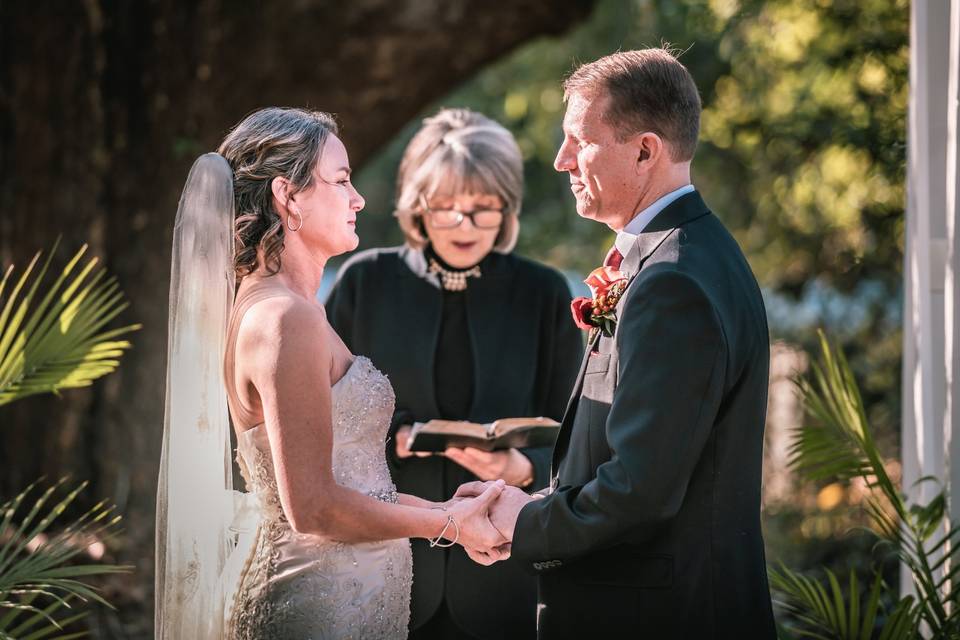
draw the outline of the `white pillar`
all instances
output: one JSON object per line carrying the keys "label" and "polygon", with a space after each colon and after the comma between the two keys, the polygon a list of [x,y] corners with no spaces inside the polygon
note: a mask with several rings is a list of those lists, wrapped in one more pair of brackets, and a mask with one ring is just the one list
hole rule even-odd
{"label": "white pillar", "polygon": [[[916,0],[911,7],[910,82],[908,125],[907,214],[906,218],[902,449],[904,489],[913,500],[927,502],[939,489],[931,483],[913,486],[920,477],[933,476],[949,487],[951,476],[949,460],[957,455],[950,437],[954,422],[960,423],[960,320],[958,316],[960,297],[960,244],[956,222],[956,150],[957,40],[960,0]],[[905,572],[900,581],[905,592],[911,589],[909,577]]]}
{"label": "white pillar", "polygon": [[950,25],[948,58],[946,156],[945,195],[945,213],[948,242],[948,254],[945,270],[945,356],[947,371],[947,396],[944,437],[948,473],[946,477],[950,491],[949,510],[953,518],[960,516],[960,495],[953,495],[955,490],[960,494],[960,462],[954,465],[952,461],[960,461],[960,225],[958,195],[960,191],[960,162],[958,140],[960,129],[960,0],[952,0]]}

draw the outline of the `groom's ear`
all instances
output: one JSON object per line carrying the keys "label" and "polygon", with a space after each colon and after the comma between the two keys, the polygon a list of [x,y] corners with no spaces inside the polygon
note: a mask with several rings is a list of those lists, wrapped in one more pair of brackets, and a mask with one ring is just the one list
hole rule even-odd
{"label": "groom's ear", "polygon": [[662,155],[666,150],[662,138],[654,132],[645,132],[637,135],[634,139],[633,143],[636,159],[635,163],[638,173],[646,170],[658,161]]}

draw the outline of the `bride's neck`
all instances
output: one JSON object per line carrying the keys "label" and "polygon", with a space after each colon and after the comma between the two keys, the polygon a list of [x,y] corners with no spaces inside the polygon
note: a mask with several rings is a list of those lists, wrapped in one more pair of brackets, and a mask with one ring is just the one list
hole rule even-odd
{"label": "bride's neck", "polygon": [[[273,277],[278,279],[288,288],[294,292],[311,301],[315,300],[316,294],[320,287],[327,258],[323,256],[314,256],[295,244],[288,243],[280,257],[281,266],[279,270]],[[269,277],[265,269],[261,266],[253,275],[259,279]],[[266,264],[262,250],[258,250],[259,264]]]}

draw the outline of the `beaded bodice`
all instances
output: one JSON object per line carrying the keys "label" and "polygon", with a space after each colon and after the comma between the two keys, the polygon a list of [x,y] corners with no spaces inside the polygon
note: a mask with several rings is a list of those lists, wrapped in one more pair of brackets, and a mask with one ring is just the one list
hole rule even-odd
{"label": "beaded bodice", "polygon": [[[252,551],[241,576],[228,625],[230,640],[258,640],[268,638],[336,639],[341,638],[399,638],[406,637],[412,570],[409,542],[405,539],[371,543],[347,544],[316,535],[296,533],[290,526],[281,507],[267,433],[262,424],[244,431],[239,437],[238,460],[249,490],[257,498],[260,524]],[[385,460],[384,442],[394,408],[395,396],[388,379],[365,357],[357,356],[345,375],[332,388],[333,473],[338,484],[387,502],[397,502],[397,494]]]}
{"label": "beaded bodice", "polygon": [[[389,502],[397,502],[396,492],[385,458],[383,445],[394,409],[395,396],[388,379],[376,369],[367,357],[357,356],[345,375],[332,387],[333,473],[338,484]],[[238,462],[249,491],[259,497],[263,517],[267,520],[286,522],[280,504],[270,448],[263,425],[258,425],[241,434],[238,450]]]}

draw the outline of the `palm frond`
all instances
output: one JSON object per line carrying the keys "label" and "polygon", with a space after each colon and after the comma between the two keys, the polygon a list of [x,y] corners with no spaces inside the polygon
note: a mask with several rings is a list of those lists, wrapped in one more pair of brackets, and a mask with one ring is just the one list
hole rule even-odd
{"label": "palm frond", "polygon": [[795,442],[791,449],[791,467],[815,480],[833,477],[845,480],[860,476],[871,488],[879,488],[902,520],[906,517],[906,510],[902,497],[887,472],[868,423],[862,398],[854,376],[842,350],[833,347],[821,330],[819,334],[821,350],[820,362],[813,365],[810,377],[796,380],[805,408],[814,422],[794,430]]}
{"label": "palm frond", "polygon": [[118,316],[127,306],[115,280],[107,277],[94,257],[81,266],[81,260],[87,248],[85,244],[70,260],[42,298],[38,299],[39,288],[49,269],[55,248],[41,265],[39,251],[12,287],[5,301],[3,296],[12,280],[13,268],[9,267],[0,283],[0,406],[30,395],[87,386],[97,379],[115,370],[122,355],[131,345],[128,341],[116,339],[140,328],[138,324],[107,330],[106,326]]}
{"label": "palm frond", "polygon": [[837,606],[836,593],[829,595],[823,585],[813,579],[792,571],[781,565],[779,570],[771,568],[769,575],[771,586],[785,597],[778,601],[784,608],[792,613],[804,626],[790,629],[794,633],[804,637],[831,639],[845,636],[839,635],[840,619],[846,624],[847,617],[840,593],[840,607]]}
{"label": "palm frond", "polygon": [[71,612],[71,598],[57,599],[42,609],[37,608],[34,603],[38,597],[35,593],[21,599],[18,607],[9,607],[7,611],[0,605],[0,639],[9,638],[20,640],[39,640],[47,638],[62,640],[84,637],[89,634],[85,632],[64,633],[64,629],[86,617],[87,612]]}
{"label": "palm frond", "polygon": [[[820,331],[821,358],[808,377],[796,380],[811,423],[796,430],[791,452],[791,466],[812,480],[862,478],[871,492],[863,506],[884,543],[891,545],[900,560],[909,568],[917,596],[900,599],[885,620],[880,637],[888,639],[918,638],[920,622],[927,625],[932,637],[952,637],[960,618],[954,616],[960,591],[951,590],[960,570],[947,564],[952,551],[960,540],[960,532],[949,520],[947,494],[942,490],[924,504],[910,504],[886,471],[882,456],[874,440],[855,378],[842,351],[832,346]],[[807,578],[782,572],[773,583],[787,596],[794,609],[804,612],[811,627],[837,638],[854,637],[850,634],[859,628],[861,640],[872,637],[863,626],[857,627],[859,588],[852,574],[848,590],[849,608],[845,610],[840,584],[832,574],[827,573],[832,601],[824,604],[825,596],[811,597],[819,583]],[[867,602],[868,619],[880,616],[875,598],[882,582],[875,582]],[[938,481],[934,478],[923,478],[919,482]],[[838,616],[846,612],[846,624]]]}
{"label": "palm frond", "polygon": [[[879,573],[875,577],[868,592],[862,592],[854,570],[850,571],[846,595],[836,575],[827,569],[829,592],[820,582],[792,571],[781,565],[779,570],[770,570],[770,581],[772,586],[781,597],[778,601],[801,625],[788,629],[793,633],[803,637],[820,638],[831,640],[869,640],[874,634],[881,616],[881,597],[888,589]],[[919,610],[912,595],[899,601],[891,610],[884,621],[879,636],[888,640],[913,640],[919,637],[916,631]]]}
{"label": "palm frond", "polygon": [[90,540],[109,541],[115,533],[119,517],[113,514],[113,508],[100,503],[55,532],[49,532],[87,484],[83,482],[59,499],[54,499],[55,494],[66,485],[67,479],[62,479],[41,493],[28,509],[24,508],[29,498],[36,493],[37,482],[0,507],[3,517],[0,521],[0,609],[14,609],[37,614],[44,611],[32,604],[35,597],[67,606],[70,600],[93,601],[110,606],[95,588],[83,582],[86,578],[129,571],[132,567],[76,562]]}
{"label": "palm frond", "polygon": [[916,607],[912,596],[906,596],[897,602],[883,626],[877,640],[919,640],[921,636],[918,629],[918,607]]}

